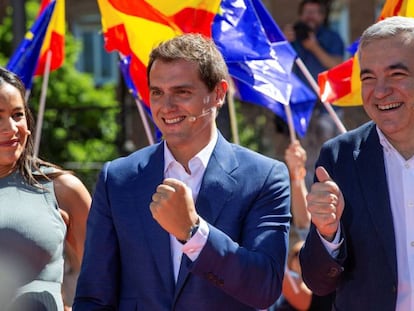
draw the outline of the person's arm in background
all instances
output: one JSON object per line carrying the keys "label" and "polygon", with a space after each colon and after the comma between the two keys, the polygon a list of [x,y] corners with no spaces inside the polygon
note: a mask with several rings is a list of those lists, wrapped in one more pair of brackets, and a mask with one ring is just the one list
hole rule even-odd
{"label": "person's arm in background", "polygon": [[317,39],[315,34],[313,32],[309,32],[309,37],[306,39],[302,41],[302,44],[304,48],[305,48],[315,55],[315,57],[319,60],[322,65],[328,69],[329,69],[338,65],[343,62],[343,57],[341,56],[331,54],[322,47],[319,43]]}
{"label": "person's arm in background", "polygon": [[65,311],[70,311],[76,286],[76,282],[80,269],[84,248],[84,244],[86,233],[86,223],[91,201],[90,193],[80,180],[76,176],[69,174],[62,174],[54,179],[54,185],[56,196],[62,216],[67,226],[67,230],[65,246],[65,283],[62,290],[65,307]]}
{"label": "person's arm in background", "polygon": [[298,140],[293,141],[285,151],[285,159],[289,172],[291,183],[291,212],[293,216],[293,223],[297,229],[308,229],[310,225],[310,215],[307,209],[307,205],[306,196],[308,192],[305,182],[306,171],[305,166],[307,156],[305,151]]}
{"label": "person's arm in background", "polygon": [[[296,278],[292,277],[289,279],[286,274],[291,272],[288,269],[285,273],[285,276],[283,280],[283,285],[282,289],[283,295],[290,305],[295,308],[295,310],[305,311],[309,309],[312,301],[312,293],[303,282],[302,278]],[[292,282],[295,282],[293,286]]]}

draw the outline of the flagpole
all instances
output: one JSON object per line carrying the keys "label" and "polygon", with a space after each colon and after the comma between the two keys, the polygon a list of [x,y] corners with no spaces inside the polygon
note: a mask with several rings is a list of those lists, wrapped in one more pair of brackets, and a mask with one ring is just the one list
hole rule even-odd
{"label": "flagpole", "polygon": [[146,117],[145,112],[143,109],[142,105],[138,99],[136,98],[135,97],[135,102],[139,112],[144,128],[147,138],[151,146],[152,145],[154,144],[154,140],[149,126],[148,121]]}
{"label": "flagpole", "polygon": [[[286,116],[288,126],[289,130],[290,139],[291,143],[292,143],[297,140],[296,133],[293,120],[291,108],[290,104],[289,103],[285,105],[284,105]],[[296,167],[294,174],[296,177],[299,173],[299,171]],[[295,179],[294,183],[298,184],[300,183],[299,179]],[[291,278],[290,274],[288,272],[289,278]],[[292,288],[295,285],[297,284],[292,284]],[[291,282],[294,281],[290,279],[289,281]],[[297,291],[294,292],[297,293]]]}
{"label": "flagpole", "polygon": [[52,51],[48,49],[46,56],[45,67],[42,85],[37,119],[36,126],[36,131],[34,145],[34,157],[38,157],[42,128],[46,99],[50,70],[52,55]]}
{"label": "flagpole", "polygon": [[231,78],[229,80],[228,99],[227,97],[230,120],[233,142],[236,144],[240,144],[238,129],[237,122],[234,99],[235,90],[233,82]]}
{"label": "flagpole", "polygon": [[286,115],[289,130],[290,138],[291,142],[294,142],[296,139],[296,133],[293,120],[291,108],[289,103],[287,104],[285,104],[284,107]]}
{"label": "flagpole", "polygon": [[[313,89],[319,97],[320,90],[318,85],[315,80],[310,73],[301,59],[299,57],[297,58],[296,58],[295,62],[304,75],[307,80],[310,84]],[[341,133],[346,133],[347,131],[332,107],[332,105],[328,103],[321,100],[322,103],[326,109]]]}

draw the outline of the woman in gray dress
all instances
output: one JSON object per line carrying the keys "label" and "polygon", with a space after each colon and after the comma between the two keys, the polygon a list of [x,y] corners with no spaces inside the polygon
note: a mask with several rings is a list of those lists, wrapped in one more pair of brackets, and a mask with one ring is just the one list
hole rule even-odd
{"label": "woman in gray dress", "polygon": [[23,311],[28,310],[61,311],[70,309],[69,305],[64,307],[62,291],[62,283],[64,272],[64,254],[71,258],[72,270],[79,270],[83,252],[86,222],[91,200],[89,192],[80,180],[71,173],[33,156],[33,119],[25,99],[25,87],[16,75],[5,69],[0,67],[0,272],[0,304],[3,310]]}

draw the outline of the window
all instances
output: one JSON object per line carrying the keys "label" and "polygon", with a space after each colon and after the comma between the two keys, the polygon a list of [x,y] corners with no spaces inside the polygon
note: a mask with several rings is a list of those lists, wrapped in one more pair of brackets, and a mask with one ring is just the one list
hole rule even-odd
{"label": "window", "polygon": [[[349,5],[346,1],[335,0],[337,1],[332,1],[330,15],[330,27],[334,30],[340,35],[343,40],[346,48],[350,44],[349,39],[350,35],[349,30],[350,29],[349,24]],[[349,55],[345,55],[345,59],[348,58]]]}
{"label": "window", "polygon": [[77,65],[77,69],[80,71],[90,73],[93,75],[95,83],[97,86],[107,83],[117,83],[119,74],[118,61],[118,54],[114,52],[109,53],[105,50],[100,19],[100,15],[85,15],[78,18],[74,24],[73,31],[75,37],[81,41],[82,47]]}

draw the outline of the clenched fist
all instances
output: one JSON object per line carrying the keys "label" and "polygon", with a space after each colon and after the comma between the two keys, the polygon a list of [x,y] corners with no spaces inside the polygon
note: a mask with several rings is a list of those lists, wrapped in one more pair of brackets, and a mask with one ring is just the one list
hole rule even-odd
{"label": "clenched fist", "polygon": [[174,236],[179,240],[187,240],[192,227],[195,226],[198,221],[199,217],[195,209],[195,205],[192,196],[192,190],[182,182],[173,178],[166,178],[157,188],[152,197],[152,201],[150,204],[150,208],[152,215],[162,228]]}

